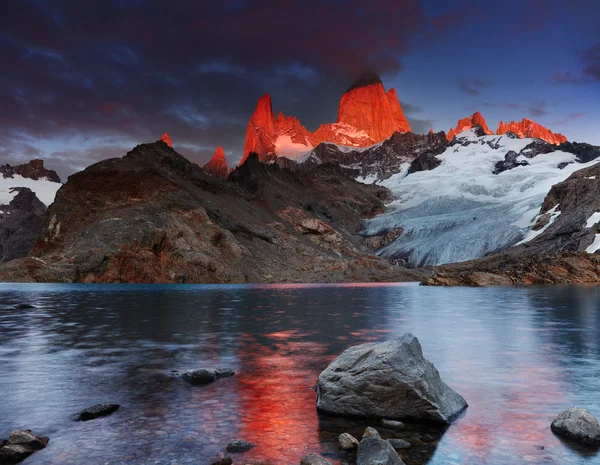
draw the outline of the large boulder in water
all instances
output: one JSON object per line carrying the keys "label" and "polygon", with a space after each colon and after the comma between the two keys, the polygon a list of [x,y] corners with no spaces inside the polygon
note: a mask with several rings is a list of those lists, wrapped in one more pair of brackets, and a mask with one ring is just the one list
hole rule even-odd
{"label": "large boulder in water", "polygon": [[364,438],[359,445],[357,455],[357,465],[405,465],[395,450],[389,442],[380,438]]}
{"label": "large boulder in water", "polygon": [[365,344],[349,348],[338,357],[320,374],[316,385],[317,397],[317,409],[322,412],[339,415],[374,418],[405,419],[448,424],[467,407],[466,401],[441,380],[439,373],[432,363],[425,359],[418,339],[409,332],[400,337],[386,342]]}
{"label": "large boulder in water", "polygon": [[551,429],[555,434],[567,437],[579,442],[592,445],[600,445],[600,425],[597,419],[586,410],[573,407],[571,407],[560,414],[551,424]]}

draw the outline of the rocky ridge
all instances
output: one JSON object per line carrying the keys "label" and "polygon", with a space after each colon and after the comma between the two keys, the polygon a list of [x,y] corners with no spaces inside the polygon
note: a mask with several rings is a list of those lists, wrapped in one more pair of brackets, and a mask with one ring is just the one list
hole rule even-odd
{"label": "rocky ridge", "polygon": [[8,164],[0,165],[0,173],[3,178],[12,178],[17,175],[34,180],[41,180],[43,179],[54,182],[59,183],[61,182],[60,178],[55,171],[46,169],[44,165],[44,161],[40,159],[34,159],[25,164],[14,166]]}

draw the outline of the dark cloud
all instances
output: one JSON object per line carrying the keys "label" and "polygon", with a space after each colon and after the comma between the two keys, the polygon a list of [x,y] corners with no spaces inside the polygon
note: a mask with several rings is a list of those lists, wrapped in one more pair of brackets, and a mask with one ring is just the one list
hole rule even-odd
{"label": "dark cloud", "polygon": [[403,112],[407,115],[409,115],[417,113],[420,113],[424,110],[420,106],[412,104],[405,102],[401,102],[401,106],[403,110]]}
{"label": "dark cloud", "polygon": [[557,84],[572,84],[576,85],[581,84],[600,83],[600,41],[585,50],[581,56],[581,69],[577,71],[556,72],[552,77],[552,81]]}
{"label": "dark cloud", "polygon": [[429,130],[433,128],[434,124],[434,120],[426,119],[418,119],[406,116],[411,128],[412,132],[419,134],[425,134],[429,132]]}
{"label": "dark cloud", "polygon": [[475,78],[458,77],[458,81],[459,85],[459,89],[471,95],[476,96],[480,96],[482,90],[486,89],[492,86],[493,82],[490,80]]}
{"label": "dark cloud", "polygon": [[534,102],[528,106],[526,108],[530,116],[535,117],[541,117],[547,115],[548,113],[547,103],[544,101],[536,101]]}
{"label": "dark cloud", "polygon": [[237,161],[242,154],[245,126],[259,96],[270,91],[276,110],[295,114],[311,130],[323,122],[335,120],[340,94],[361,71],[372,68],[382,75],[393,75],[402,68],[401,57],[409,50],[410,40],[424,27],[424,14],[418,0],[376,1],[267,0],[212,2],[185,0],[166,3],[159,0],[54,1],[4,0],[0,20],[0,121],[5,135],[11,138],[12,157],[28,157],[27,145],[16,143],[19,134],[26,134],[28,140],[62,140],[68,143],[82,137],[105,148],[82,147],[80,151],[48,155],[75,169],[79,157],[91,160],[115,155],[115,150],[129,143],[155,140],[164,132],[170,132],[176,148],[187,152],[201,164],[207,161],[217,145],[222,145],[231,163]]}

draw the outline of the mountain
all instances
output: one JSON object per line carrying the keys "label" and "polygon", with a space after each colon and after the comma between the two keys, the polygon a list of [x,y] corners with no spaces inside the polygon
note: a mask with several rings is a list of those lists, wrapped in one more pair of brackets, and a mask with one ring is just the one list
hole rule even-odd
{"label": "mountain", "polygon": [[217,147],[217,148],[212,158],[208,163],[203,166],[203,170],[208,174],[215,176],[221,179],[226,179],[229,173],[228,166],[225,157],[224,151],[222,147]]}
{"label": "mountain", "polygon": [[206,174],[203,169],[184,158],[162,141],[137,146],[124,157],[101,161],[70,177],[44,216],[42,231],[27,257],[11,261],[0,266],[0,281],[78,282],[177,282],[200,283],[375,281],[415,280],[424,275],[401,268],[373,255],[374,247],[390,240],[384,237],[367,240],[358,235],[364,220],[384,211],[383,201],[391,197],[386,188],[358,183],[334,165],[321,165],[307,172],[282,169],[276,164],[262,164],[254,153],[224,181]]}
{"label": "mountain", "polygon": [[25,187],[33,191],[42,202],[48,206],[53,202],[57,191],[62,185],[59,177],[55,171],[46,169],[43,160],[36,159],[22,165],[12,166],[8,164],[0,165],[0,204],[7,204],[14,198],[18,191],[12,190],[15,188]]}
{"label": "mountain", "polygon": [[166,143],[169,147],[172,147],[172,141],[170,135],[167,133],[165,133],[161,136],[161,140]]}
{"label": "mountain", "polygon": [[22,257],[26,256],[33,244],[38,234],[41,230],[43,217],[46,211],[46,207],[29,188],[21,187],[15,187],[10,189],[10,193],[15,195],[8,204],[0,204],[0,263]]}
{"label": "mountain", "polygon": [[446,137],[449,142],[457,135],[476,126],[480,126],[482,129],[484,134],[489,135],[494,134],[488,127],[486,122],[481,113],[477,111],[469,117],[459,120],[456,127],[449,130]]}
{"label": "mountain", "polygon": [[563,143],[557,146],[537,139],[519,138],[510,133],[503,135],[484,135],[481,127],[477,126],[456,136],[443,152],[432,157],[426,154],[428,171],[402,171],[381,182],[382,186],[388,187],[397,199],[388,206],[388,211],[366,222],[363,234],[380,236],[392,230],[402,229],[404,233],[378,251],[379,255],[391,259],[404,259],[412,266],[429,266],[475,259],[487,254],[505,249],[527,238],[536,221],[536,217],[546,195],[553,185],[561,182],[578,170],[596,164],[600,149],[586,144]]}
{"label": "mountain", "polygon": [[524,118],[522,121],[518,122],[511,121],[510,123],[505,123],[500,120],[496,133],[500,135],[508,132],[512,132],[521,138],[537,138],[553,144],[560,144],[567,141],[567,138],[563,135],[558,133],[554,133],[550,130],[539,124],[531,120]]}
{"label": "mountain", "polygon": [[403,113],[395,90],[391,89],[386,93],[381,80],[375,75],[364,75],[342,95],[338,110],[338,117],[335,123],[322,124],[314,133],[310,133],[295,117],[285,116],[280,112],[275,120],[272,106],[271,97],[267,94],[260,98],[247,126],[243,158],[240,162],[241,165],[251,152],[257,153],[260,160],[265,160],[268,156],[273,154],[294,159],[321,143],[326,142],[355,147],[366,147],[383,141],[396,132],[410,132],[410,126]]}

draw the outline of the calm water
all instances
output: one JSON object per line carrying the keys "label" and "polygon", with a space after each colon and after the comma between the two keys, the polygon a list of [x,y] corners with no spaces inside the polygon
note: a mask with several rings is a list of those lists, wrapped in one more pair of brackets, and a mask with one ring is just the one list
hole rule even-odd
{"label": "calm water", "polygon": [[[158,286],[28,285],[0,284],[0,439],[16,428],[29,428],[50,438],[49,447],[26,460],[24,464],[209,464],[216,459],[230,440],[243,437],[259,446],[242,456],[231,455],[239,463],[268,459],[274,464],[297,464],[305,452],[320,451],[338,465],[343,461],[332,440],[347,426],[316,416],[313,386],[319,372],[346,347],[364,342],[389,339],[409,330],[420,338],[426,357],[433,361],[445,381],[465,397],[471,407],[424,457],[431,464],[550,464],[581,463],[600,464],[600,455],[571,448],[553,436],[548,426],[555,415],[575,404],[600,417],[600,289],[579,287],[529,288],[431,288],[412,285],[262,286]],[[214,366],[231,367],[238,374],[205,387],[193,387],[168,376],[171,370]],[[111,416],[85,423],[70,422],[70,414],[97,402],[118,402],[123,408]],[[20,303],[35,304],[35,309],[15,310]]]}

